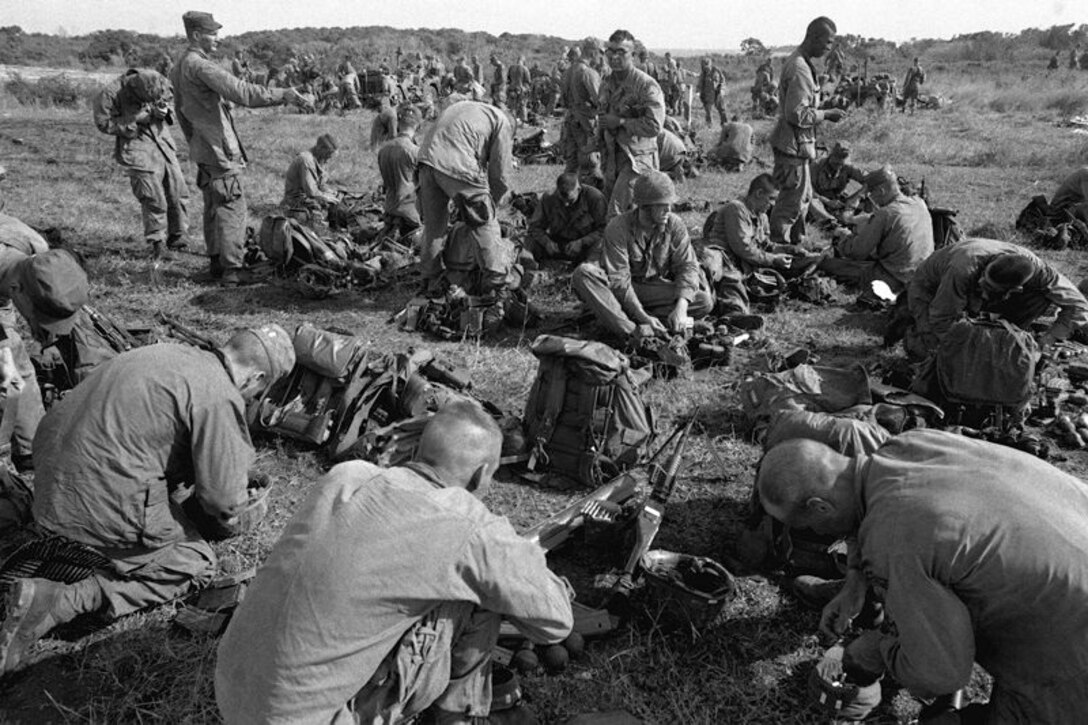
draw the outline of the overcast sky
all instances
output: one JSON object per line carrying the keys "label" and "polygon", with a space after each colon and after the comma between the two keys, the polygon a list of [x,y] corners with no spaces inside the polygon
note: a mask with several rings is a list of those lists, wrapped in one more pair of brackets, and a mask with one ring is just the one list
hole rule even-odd
{"label": "overcast sky", "polygon": [[490,32],[537,33],[575,39],[590,35],[605,37],[618,27],[627,28],[651,48],[737,49],[742,39],[754,36],[769,45],[795,44],[802,38],[806,22],[823,13],[835,20],[841,32],[902,42],[916,37],[949,38],[957,34],[988,30],[1008,32],[1067,23],[1088,23],[1088,2],[1081,0],[840,0],[830,3],[807,0],[679,0],[507,0],[184,0],[0,0],[0,25],[18,25],[28,32],[57,33],[60,28],[74,35],[112,27],[164,35],[181,34],[180,14],[189,9],[211,11],[224,26],[220,34],[229,35],[252,30],[300,27],[386,25],[398,28],[457,28]]}

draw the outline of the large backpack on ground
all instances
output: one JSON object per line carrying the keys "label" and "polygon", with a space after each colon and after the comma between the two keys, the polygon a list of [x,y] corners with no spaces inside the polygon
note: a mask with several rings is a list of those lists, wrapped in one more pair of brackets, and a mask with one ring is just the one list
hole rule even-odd
{"label": "large backpack on ground", "polygon": [[639,388],[649,377],[649,370],[632,370],[625,356],[605,344],[551,335],[540,335],[529,347],[539,361],[537,374],[530,391],[523,418],[526,442],[532,450],[528,468],[564,475],[586,485],[599,485],[619,472],[640,462],[654,435],[653,415],[639,394]]}
{"label": "large backpack on ground", "polygon": [[371,426],[380,427],[436,409],[451,395],[470,386],[467,377],[436,360],[432,352],[424,349],[395,354],[375,350],[362,338],[318,329],[305,322],[295,333],[296,366],[288,376],[274,385],[248,408],[247,415],[250,428],[322,447],[333,458],[342,456]]}
{"label": "large backpack on ground", "polygon": [[944,337],[934,357],[933,366],[938,392],[949,405],[945,406],[951,422],[981,427],[984,420],[996,416],[994,423],[1001,427],[1007,414],[1015,419],[1021,415],[1033,396],[1035,372],[1039,351],[1032,334],[1003,319],[991,320],[962,320],[955,323]]}

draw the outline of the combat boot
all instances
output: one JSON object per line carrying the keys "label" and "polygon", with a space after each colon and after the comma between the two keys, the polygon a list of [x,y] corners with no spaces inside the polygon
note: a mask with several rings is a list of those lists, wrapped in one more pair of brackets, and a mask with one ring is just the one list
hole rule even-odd
{"label": "combat boot", "polygon": [[248,270],[240,268],[223,269],[219,284],[223,287],[238,287],[256,284],[259,280]]}
{"label": "combat boot", "polygon": [[97,580],[92,577],[73,584],[65,584],[39,578],[19,579],[9,591],[4,620],[0,630],[0,676],[18,669],[27,649],[55,627],[70,621],[80,614],[97,611],[103,604],[102,590]]}
{"label": "combat boot", "polygon": [[151,242],[151,248],[149,252],[149,256],[152,261],[174,261],[175,257],[173,253],[168,250],[164,242],[160,241]]}
{"label": "combat boot", "polygon": [[845,582],[841,579],[826,579],[809,575],[795,577],[790,584],[791,591],[801,603],[814,610],[822,610],[842,589]]}

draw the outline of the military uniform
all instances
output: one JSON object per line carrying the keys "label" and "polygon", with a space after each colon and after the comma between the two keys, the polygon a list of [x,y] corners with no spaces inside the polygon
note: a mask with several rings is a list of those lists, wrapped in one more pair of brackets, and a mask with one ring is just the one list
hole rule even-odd
{"label": "military uniform", "polygon": [[408,134],[400,134],[396,138],[382,146],[378,153],[378,166],[385,192],[384,207],[385,223],[395,228],[402,234],[411,232],[419,228],[421,222],[416,191],[416,179],[419,148]]}
{"label": "military uniform", "polygon": [[248,471],[255,458],[245,421],[245,404],[227,368],[215,354],[184,345],[160,344],[132,350],[104,363],[53,407],[42,422],[35,440],[35,492],[33,510],[37,526],[94,548],[112,561],[114,570],[94,573],[110,615],[115,617],[170,600],[207,583],[216,572],[216,557],[204,536],[221,533],[201,531],[180,503],[182,488],[192,486],[191,498],[213,521],[221,522],[238,515],[247,503]]}
{"label": "military uniform", "polygon": [[600,263],[583,263],[573,272],[572,285],[579,298],[588,305],[605,328],[614,334],[628,337],[637,327],[628,315],[639,305],[649,314],[663,319],[671,312],[678,298],[682,297],[689,302],[688,314],[695,318],[707,315],[713,307],[713,300],[690,241],[687,229],[679,215],[669,213],[663,226],[647,232],[639,228],[636,209],[613,218],[605,229]]}
{"label": "military uniform", "polygon": [[883,664],[894,679],[920,698],[947,695],[967,685],[976,661],[995,679],[988,705],[969,708],[981,710],[979,723],[1079,723],[1088,709],[1088,558],[1088,490],[1083,482],[1030,455],[1009,448],[938,431],[922,430],[901,433],[871,454],[856,457],[853,467],[861,516],[858,539],[860,565],[871,586],[884,596],[885,625],[847,646],[848,660]]}
{"label": "military uniform", "polygon": [[851,281],[864,287],[874,280],[885,281],[895,293],[904,291],[921,263],[933,253],[934,247],[932,220],[925,202],[920,198],[900,194],[885,206],[881,207],[848,239],[837,246],[840,257],[822,259],[820,268],[833,276]]}
{"label": "military uniform", "polygon": [[[436,279],[441,271],[440,255],[449,220],[448,202],[459,194],[470,197],[482,194],[489,195],[497,205],[509,191],[509,177],[512,167],[513,132],[511,123],[504,112],[486,104],[470,101],[463,101],[450,106],[428,130],[421,145],[418,158],[420,207],[424,224],[424,236],[421,249],[421,262],[424,281]],[[498,223],[493,214],[478,230],[478,234],[502,237]]]}
{"label": "military uniform", "polygon": [[[910,354],[920,357],[935,348],[954,322],[966,314],[976,314],[983,311],[999,314],[1014,324],[1025,327],[1049,310],[1052,305],[1059,307],[1059,314],[1049,333],[1058,339],[1065,339],[1076,329],[1088,323],[1088,302],[1070,280],[1028,250],[1013,243],[983,239],[968,239],[937,251],[918,267],[908,290],[908,305],[913,321],[913,329],[908,333],[905,344]],[[1021,292],[1013,294],[1004,302],[988,305],[981,297],[979,281],[986,266],[997,256],[1011,253],[1025,256],[1032,261],[1035,271],[1024,284]]]}
{"label": "military uniform", "polygon": [[231,112],[232,104],[253,107],[277,105],[284,102],[284,90],[268,88],[239,80],[213,61],[198,46],[190,45],[179,58],[172,78],[179,124],[189,144],[190,157],[198,166],[197,185],[204,195],[203,230],[208,255],[226,271],[239,270],[243,265],[247,210],[242,177],[248,158],[237,134]]}
{"label": "military uniform", "polygon": [[300,215],[305,220],[313,219],[314,212],[322,211],[335,197],[326,186],[326,176],[324,166],[314,155],[312,151],[308,150],[300,153],[292,162],[287,171],[285,182],[285,194],[281,204],[288,213]]}
{"label": "military uniform", "polygon": [[566,172],[576,172],[588,155],[588,151],[595,142],[600,87],[601,83],[599,74],[579,58],[570,67],[564,74],[561,91],[563,104],[566,109],[564,116],[561,143]]}
{"label": "military uniform", "polygon": [[521,121],[525,121],[528,94],[531,84],[531,79],[529,71],[521,62],[510,65],[507,75],[508,85],[506,96],[508,105],[515,118]]}
{"label": "military uniform", "polygon": [[370,137],[370,148],[373,150],[396,137],[398,132],[398,122],[396,110],[384,101],[372,123]]}
{"label": "military uniform", "polygon": [[1051,202],[1051,208],[1057,210],[1066,210],[1073,214],[1083,221],[1088,221],[1088,166],[1083,166],[1064,179],[1055,193]]}
{"label": "military uniform", "polygon": [[573,623],[566,585],[548,570],[543,550],[519,536],[505,518],[494,515],[466,489],[445,486],[434,470],[420,462],[386,470],[361,461],[337,465],[317,484],[292,518],[234,616],[220,644],[215,679],[216,698],[226,723],[403,722],[433,703],[440,711],[485,717],[492,701],[488,664],[502,616],[535,643],[555,643],[566,637]]}
{"label": "military uniform", "polygon": [[[173,123],[173,92],[167,79],[154,71],[130,71],[108,86],[96,96],[93,110],[95,123],[101,132],[116,136],[114,158],[129,176],[132,192],[141,206],[145,238],[148,243],[165,243],[169,246],[182,246],[188,229],[188,211],[189,189],[177,156],[175,142],[167,126]],[[140,112],[157,106],[162,109],[161,115],[149,116],[138,123],[135,118]]]}
{"label": "military uniform", "polygon": [[500,61],[496,61],[492,63],[493,69],[493,73],[490,91],[492,104],[500,108],[505,108],[507,101],[507,78],[505,65]]}
{"label": "military uniform", "polygon": [[665,107],[661,89],[655,81],[637,68],[632,68],[624,74],[611,73],[601,81],[598,108],[599,115],[615,115],[623,119],[623,124],[610,132],[602,127],[598,127],[598,149],[601,153],[605,180],[605,189],[609,199],[609,215],[614,216],[628,210],[631,205],[631,194],[634,183],[641,174],[658,168],[657,137],[664,125]]}
{"label": "military uniform", "polygon": [[769,216],[772,240],[777,243],[801,243],[804,235],[804,218],[812,193],[809,163],[815,158],[815,127],[823,118],[823,111],[819,110],[820,94],[815,71],[809,59],[798,48],[787,58],[781,74],[779,116],[770,137],[774,158],[773,176],[780,191],[779,197]]}
{"label": "military uniform", "polygon": [[791,245],[779,245],[771,243],[769,236],[769,226],[766,214],[756,214],[750,210],[743,200],[730,200],[716,211],[707,242],[723,249],[730,262],[743,274],[747,275],[761,268],[779,268],[774,259],[776,255],[797,253],[798,247]]}
{"label": "military uniform", "polygon": [[679,183],[683,181],[686,175],[686,166],[688,159],[688,151],[682,139],[670,130],[662,129],[657,138],[659,165],[659,169],[667,174],[674,182]]}
{"label": "military uniform", "polygon": [[[5,415],[14,415],[15,423],[11,441],[13,457],[26,457],[32,453],[32,442],[40,421],[45,413],[40,390],[33,365],[18,329],[16,310],[8,294],[11,285],[21,283],[15,266],[32,255],[41,253],[49,249],[46,241],[35,231],[15,217],[0,213],[0,331],[3,335],[0,347],[7,347],[11,349],[16,368],[25,381],[25,385],[14,406],[6,403],[3,407]],[[0,446],[9,442],[0,440]]]}
{"label": "military uniform", "polygon": [[706,123],[708,127],[712,125],[712,111],[717,110],[720,122],[724,126],[728,121],[724,98],[724,74],[714,66],[702,66],[697,86],[701,103],[704,109]]}
{"label": "military uniform", "polygon": [[[598,255],[607,219],[607,202],[602,193],[592,187],[580,186],[578,198],[568,206],[560,193],[553,191],[544,195],[529,224],[525,247],[539,260],[548,258],[547,241],[559,245],[561,256],[579,260]],[[573,243],[579,248],[572,256],[568,250]]]}

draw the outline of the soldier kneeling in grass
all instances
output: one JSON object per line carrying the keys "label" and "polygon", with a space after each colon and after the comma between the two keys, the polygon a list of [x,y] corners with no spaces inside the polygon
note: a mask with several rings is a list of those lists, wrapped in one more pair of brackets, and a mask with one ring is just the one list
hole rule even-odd
{"label": "soldier kneeling in grass", "polygon": [[114,618],[175,599],[208,583],[217,572],[217,559],[207,539],[232,537],[258,522],[266,510],[267,486],[250,484],[249,470],[255,458],[245,419],[245,405],[293,369],[295,356],[291,337],[278,324],[239,332],[214,353],[183,345],[157,344],[132,350],[102,364],[48,412],[35,437],[36,473],[31,531],[42,545],[48,542],[79,550],[88,575],[70,584],[39,577],[18,579],[10,591],[0,637],[0,675],[18,668],[30,646],[55,627],[85,613],[103,613]]}

